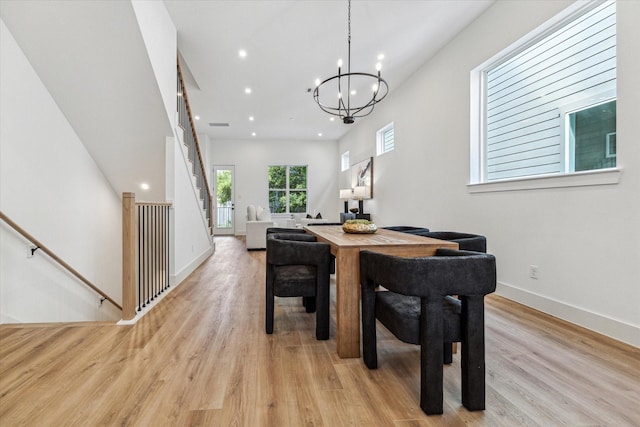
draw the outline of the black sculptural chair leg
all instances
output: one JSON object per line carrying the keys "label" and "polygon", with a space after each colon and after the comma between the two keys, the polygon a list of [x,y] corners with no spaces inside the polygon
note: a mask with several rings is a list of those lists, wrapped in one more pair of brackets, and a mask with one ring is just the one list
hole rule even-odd
{"label": "black sculptural chair leg", "polygon": [[[437,239],[455,242],[459,244],[459,250],[481,252],[486,254],[486,240],[485,236],[475,234],[453,231],[431,231],[427,230],[414,232],[414,234]],[[443,350],[444,352],[444,364],[451,364],[453,359],[452,345],[445,345]],[[454,304],[456,302],[449,300],[450,303]],[[459,307],[459,300],[457,304]]]}
{"label": "black sculptural chair leg", "polygon": [[[376,318],[400,340],[421,345],[421,380],[420,407],[429,415],[443,413],[443,364],[445,360],[444,347],[453,342],[461,342],[461,392],[463,405],[470,410],[485,410],[485,354],[484,331],[484,296],[495,291],[496,280],[495,269],[495,259],[492,255],[475,252],[439,249],[434,257],[422,258],[405,258],[365,251],[360,252],[360,268],[362,300],[363,356],[365,364],[371,369],[377,368],[376,331]],[[459,296],[460,310],[451,309],[448,299],[451,294]],[[377,291],[379,285],[389,290]]]}

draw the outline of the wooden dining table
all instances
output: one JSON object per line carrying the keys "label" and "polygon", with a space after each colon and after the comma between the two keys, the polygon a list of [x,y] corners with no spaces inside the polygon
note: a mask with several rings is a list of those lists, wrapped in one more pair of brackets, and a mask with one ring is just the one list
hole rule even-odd
{"label": "wooden dining table", "polygon": [[331,245],[331,253],[336,257],[336,318],[337,352],[340,358],[355,358],[360,357],[360,304],[359,251],[367,250],[404,257],[421,257],[434,255],[438,248],[447,248],[458,249],[457,243],[383,229],[378,229],[374,234],[350,234],[343,231],[341,226],[310,225],[303,228],[308,232],[316,236],[317,240]]}

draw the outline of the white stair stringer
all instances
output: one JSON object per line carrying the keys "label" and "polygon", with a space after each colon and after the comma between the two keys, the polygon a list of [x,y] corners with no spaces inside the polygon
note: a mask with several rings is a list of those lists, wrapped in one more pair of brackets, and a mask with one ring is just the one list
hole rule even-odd
{"label": "white stair stringer", "polygon": [[[208,225],[210,224],[205,207],[205,203],[201,196],[201,192],[198,183],[198,179],[194,172],[195,170],[193,162],[189,159],[189,147],[184,142],[184,130],[178,126],[176,128],[176,135],[182,148],[183,158],[190,174],[192,183],[192,187],[198,201],[204,224],[209,233],[209,237],[213,242],[213,235],[212,228]],[[210,211],[208,215],[212,215]]]}

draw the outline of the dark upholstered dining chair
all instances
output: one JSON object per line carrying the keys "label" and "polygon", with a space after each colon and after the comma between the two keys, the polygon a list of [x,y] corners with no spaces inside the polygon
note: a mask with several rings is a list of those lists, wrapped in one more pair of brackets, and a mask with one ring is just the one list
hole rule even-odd
{"label": "dark upholstered dining chair", "polygon": [[297,233],[303,234],[307,232],[304,229],[300,228],[295,228],[275,227],[270,227],[266,229],[266,233],[267,235],[277,233],[284,233],[288,234]]}
{"label": "dark upholstered dining chair", "polygon": [[[475,234],[453,231],[417,231],[412,234],[443,240],[450,241],[458,243],[458,250],[472,251],[486,253],[486,240],[485,236]],[[452,346],[445,343],[444,350],[444,363],[447,364],[452,363],[453,351]]]}
{"label": "dark upholstered dining chair", "polygon": [[[469,410],[485,410],[485,353],[484,330],[484,296],[495,291],[496,283],[495,259],[493,255],[474,252],[445,249],[437,249],[435,256],[423,258],[404,258],[367,251],[360,252],[360,273],[362,301],[363,355],[365,365],[371,369],[377,369],[376,318],[401,341],[421,345],[421,373],[420,406],[426,414],[441,414],[443,410],[443,378],[444,346],[452,342],[461,342],[462,404]],[[457,295],[459,299],[454,298],[449,295]],[[379,285],[388,290],[380,290]]]}
{"label": "dark upholstered dining chair", "polygon": [[401,232],[411,234],[413,234],[421,232],[429,232],[428,228],[412,226],[384,226],[386,227],[381,227],[388,230]]}
{"label": "dark upholstered dining chair", "polygon": [[316,339],[321,340],[329,340],[330,276],[329,272],[330,260],[330,245],[318,242],[314,236],[303,233],[267,233],[266,262],[266,334],[272,334],[274,327],[274,310],[275,296],[282,297],[303,297],[303,303],[307,312],[316,312]]}
{"label": "dark upholstered dining chair", "polygon": [[451,231],[428,231],[426,232],[417,232],[413,234],[429,237],[441,240],[452,241],[458,243],[460,250],[474,251],[479,252],[486,253],[486,240],[485,236],[475,234]]}

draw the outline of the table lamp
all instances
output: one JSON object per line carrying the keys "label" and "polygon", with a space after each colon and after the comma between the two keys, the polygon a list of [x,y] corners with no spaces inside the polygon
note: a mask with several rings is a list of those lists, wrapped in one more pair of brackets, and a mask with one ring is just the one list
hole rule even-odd
{"label": "table lamp", "polygon": [[353,198],[358,200],[359,206],[359,212],[360,214],[364,214],[363,205],[363,200],[365,196],[366,198],[366,187],[364,186],[355,186],[353,190]]}
{"label": "table lamp", "polygon": [[348,213],[349,212],[348,207],[348,201],[352,196],[352,189],[340,189],[340,199],[344,200],[344,213]]}

